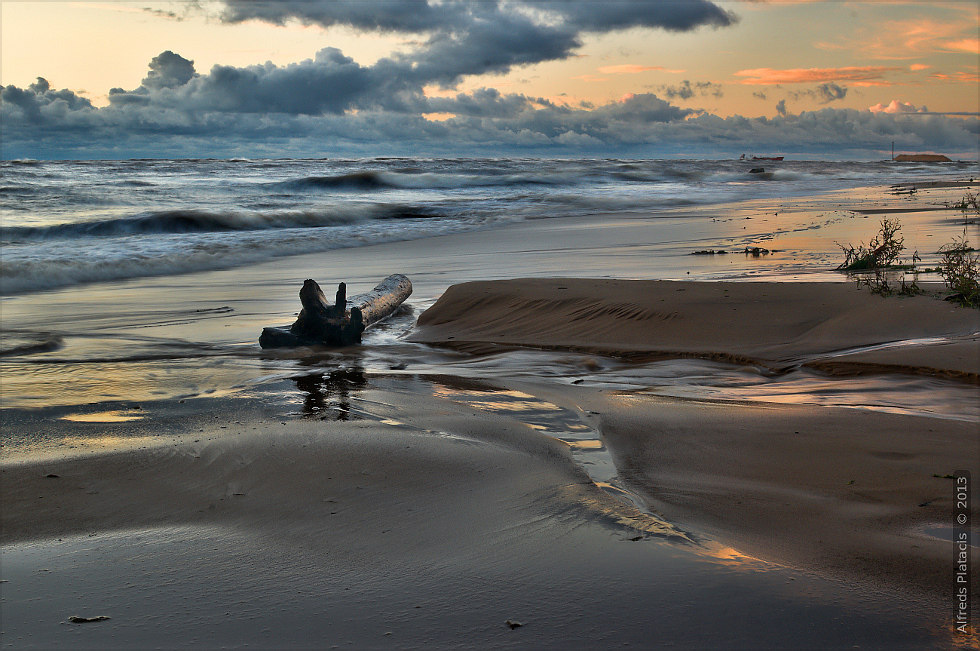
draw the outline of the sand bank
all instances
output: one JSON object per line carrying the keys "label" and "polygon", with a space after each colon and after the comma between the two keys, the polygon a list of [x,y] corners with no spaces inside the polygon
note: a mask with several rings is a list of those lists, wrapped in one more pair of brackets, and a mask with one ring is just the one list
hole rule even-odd
{"label": "sand bank", "polygon": [[614,355],[687,356],[761,365],[776,371],[802,365],[834,369],[838,372],[897,370],[953,377],[976,383],[980,378],[980,314],[928,296],[880,298],[851,284],[817,283],[714,283],[585,279],[525,279],[508,281],[467,283],[449,288],[434,306],[421,315],[411,340],[473,348],[482,345],[557,347]]}

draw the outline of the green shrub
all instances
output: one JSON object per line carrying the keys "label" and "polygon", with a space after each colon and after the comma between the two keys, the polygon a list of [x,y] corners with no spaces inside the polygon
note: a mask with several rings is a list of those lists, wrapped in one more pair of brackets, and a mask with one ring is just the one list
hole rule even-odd
{"label": "green shrub", "polygon": [[899,221],[885,218],[881,220],[879,232],[866,246],[862,243],[857,246],[837,244],[844,252],[845,260],[835,269],[841,271],[856,271],[871,270],[893,266],[901,252],[905,249],[903,237],[898,234],[902,226]]}
{"label": "green shrub", "polygon": [[954,293],[951,297],[964,305],[980,309],[980,254],[970,247],[965,231],[958,239],[941,247],[939,251],[941,257],[939,272],[948,288]]}
{"label": "green shrub", "polygon": [[964,214],[964,220],[968,220],[971,213],[975,216],[980,216],[980,198],[977,194],[970,192],[966,192],[959,202],[951,204],[947,203],[948,207],[959,210]]}
{"label": "green shrub", "polygon": [[[899,221],[886,218],[881,221],[879,233],[866,245],[860,244],[856,247],[850,244],[846,246],[837,243],[844,252],[845,259],[835,270],[847,272],[861,272],[858,278],[858,284],[866,286],[875,294],[886,295],[894,293],[897,289],[890,283],[889,274],[894,275],[896,271],[915,270],[915,263],[919,261],[918,253],[914,253],[909,264],[904,263],[898,256],[905,250],[904,239],[899,233],[901,226]],[[914,280],[907,282],[903,275],[898,292],[903,295],[914,295],[922,292]]]}

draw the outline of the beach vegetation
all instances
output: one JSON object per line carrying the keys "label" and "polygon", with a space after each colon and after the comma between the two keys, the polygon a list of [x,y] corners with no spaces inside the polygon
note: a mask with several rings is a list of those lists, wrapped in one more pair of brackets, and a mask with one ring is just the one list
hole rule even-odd
{"label": "beach vegetation", "polygon": [[845,259],[836,269],[840,271],[863,271],[892,266],[898,261],[899,256],[905,248],[904,239],[900,234],[901,222],[884,217],[881,222],[879,231],[867,245],[861,243],[857,246],[837,243],[845,255]]}
{"label": "beach vegetation", "polygon": [[980,195],[967,191],[964,195],[957,203],[945,203],[949,208],[958,210],[963,213],[964,222],[968,223],[971,216],[975,218],[980,217]]}
{"label": "beach vegetation", "polygon": [[903,260],[899,257],[905,249],[904,238],[900,233],[901,225],[900,220],[885,218],[880,223],[879,232],[866,244],[860,243],[856,246],[837,243],[844,253],[845,259],[835,270],[847,272],[860,272],[858,283],[869,288],[874,293],[880,295],[889,295],[895,293],[903,295],[916,295],[922,291],[914,279],[906,280],[903,272],[899,286],[895,288],[892,279],[896,272],[915,271],[915,264],[921,260],[916,251],[909,261]]}
{"label": "beach vegetation", "polygon": [[[916,281],[916,275],[909,279],[903,276],[900,282],[898,293],[904,296],[914,296],[923,293],[923,291]],[[913,273],[914,271],[914,265],[913,267]]]}
{"label": "beach vegetation", "polygon": [[913,296],[923,292],[914,278],[909,280],[903,274],[897,288],[893,282],[893,278],[896,274],[894,268],[876,268],[857,277],[858,285],[867,287],[872,293],[882,296],[897,294],[904,296]]}
{"label": "beach vegetation", "polygon": [[953,293],[948,298],[969,307],[980,308],[980,254],[970,246],[964,229],[963,234],[952,242],[941,247],[939,251],[940,257],[940,263],[939,272],[943,279],[946,286]]}

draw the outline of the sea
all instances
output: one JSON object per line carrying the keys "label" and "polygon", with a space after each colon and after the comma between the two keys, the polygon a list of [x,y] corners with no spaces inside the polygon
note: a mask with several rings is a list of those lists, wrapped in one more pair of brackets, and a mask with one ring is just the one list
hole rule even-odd
{"label": "sea", "polygon": [[519,158],[368,158],[364,159],[232,159],[80,161],[13,160],[0,162],[0,295],[13,295],[97,282],[239,267],[279,257],[493,228],[520,221],[593,214],[650,214],[666,208],[706,205],[752,199],[811,195],[848,188],[977,176],[977,162],[930,163],[793,161],[561,159]]}

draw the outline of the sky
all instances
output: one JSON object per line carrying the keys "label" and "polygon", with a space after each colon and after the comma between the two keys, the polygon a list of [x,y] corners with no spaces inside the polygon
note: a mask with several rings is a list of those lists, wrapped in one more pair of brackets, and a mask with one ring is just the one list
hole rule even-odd
{"label": "sky", "polygon": [[980,5],[975,0],[918,2],[639,0],[219,0],[195,2],[69,2],[1,0],[0,5],[0,153],[4,159],[31,158],[434,156],[507,155],[728,158],[742,153],[802,158],[887,159],[893,140],[897,152],[937,152],[963,159],[978,159],[980,95]]}

